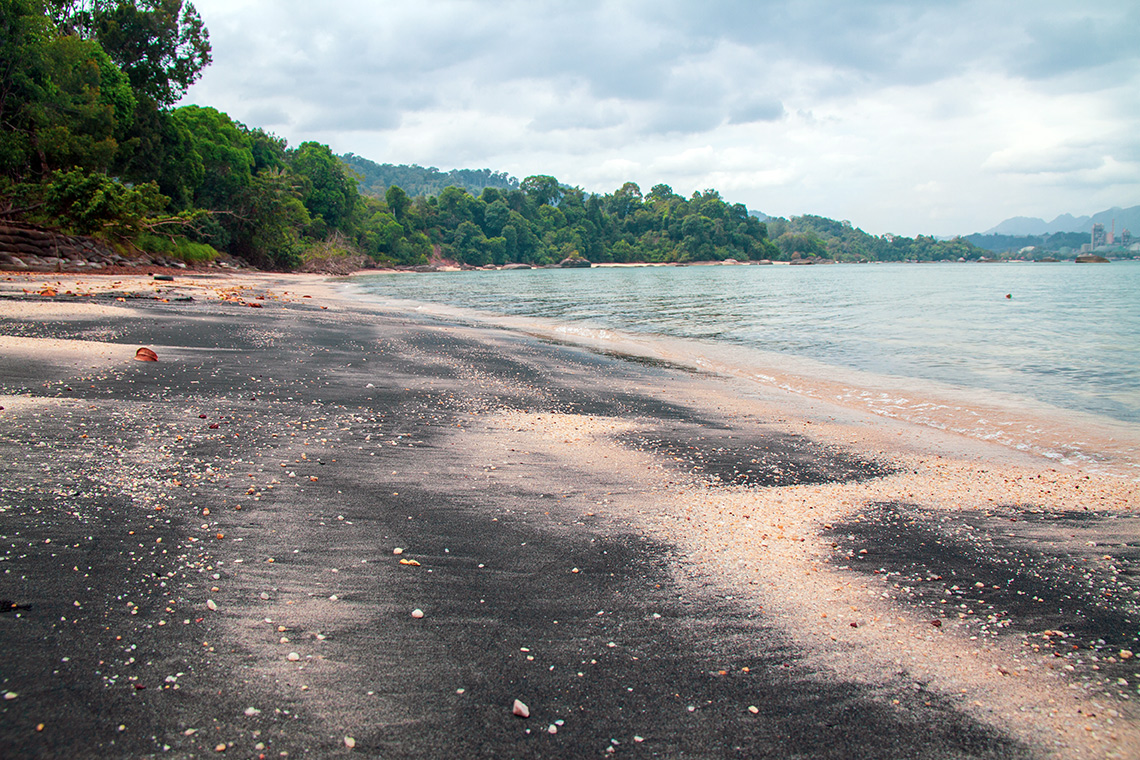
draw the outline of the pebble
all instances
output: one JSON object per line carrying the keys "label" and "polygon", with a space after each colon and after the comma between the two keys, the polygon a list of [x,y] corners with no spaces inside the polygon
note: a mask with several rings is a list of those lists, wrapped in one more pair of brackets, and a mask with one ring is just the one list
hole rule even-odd
{"label": "pebble", "polygon": [[521,718],[529,718],[530,714],[528,706],[520,700],[516,699],[513,704],[512,711],[513,714]]}
{"label": "pebble", "polygon": [[296,652],[291,652],[287,655],[286,659],[291,662],[295,662],[301,659],[300,655]]}
{"label": "pebble", "polygon": [[248,717],[252,717],[257,715],[261,713],[261,710],[251,706],[252,707],[247,707],[244,711],[244,715]]}
{"label": "pebble", "polygon": [[411,616],[416,619],[420,619],[424,617],[424,612],[420,609],[416,608],[411,612]]}
{"label": "pebble", "polygon": [[345,736],[344,739],[344,743],[347,748],[352,749],[356,746],[356,741],[353,737]]}
{"label": "pebble", "polygon": [[548,733],[552,735],[557,734],[559,728],[554,724],[550,724],[547,729]]}
{"label": "pebble", "polygon": [[206,604],[207,608],[212,611],[215,611],[219,608],[215,601],[211,599],[207,599]]}
{"label": "pebble", "polygon": [[13,700],[17,698],[18,694],[12,691],[6,691],[3,696],[5,700]]}

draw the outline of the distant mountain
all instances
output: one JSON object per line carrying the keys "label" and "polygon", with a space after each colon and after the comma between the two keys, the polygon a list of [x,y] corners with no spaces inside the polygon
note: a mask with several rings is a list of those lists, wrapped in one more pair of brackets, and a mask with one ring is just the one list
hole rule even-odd
{"label": "distant mountain", "polygon": [[772,218],[771,216],[759,211],[749,209],[748,212],[749,215],[756,218],[761,222],[765,222]]}
{"label": "distant mountain", "polygon": [[410,196],[437,195],[448,186],[462,187],[474,195],[479,195],[484,188],[519,189],[520,181],[504,172],[494,172],[489,169],[472,170],[468,169],[458,169],[444,172],[434,167],[424,167],[413,165],[378,164],[365,158],[349,153],[338,157],[358,175],[358,187],[361,193],[383,198],[388,186],[397,185]]}
{"label": "distant mountain", "polygon": [[1140,205],[1128,208],[1115,207],[1090,216],[1075,217],[1068,213],[1060,215],[1049,222],[1033,217],[1013,217],[982,233],[984,235],[1006,235],[1010,236],[1045,235],[1061,232],[1091,232],[1093,224],[1099,223],[1104,225],[1107,230],[1111,230],[1115,219],[1115,229],[1118,234],[1125,228],[1140,234]]}

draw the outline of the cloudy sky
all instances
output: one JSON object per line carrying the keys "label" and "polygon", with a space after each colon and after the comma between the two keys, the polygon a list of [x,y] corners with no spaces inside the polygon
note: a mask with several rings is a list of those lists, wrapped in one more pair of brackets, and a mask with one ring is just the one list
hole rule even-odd
{"label": "cloudy sky", "polygon": [[986,229],[1011,216],[1078,215],[1140,203],[1140,7],[1134,0],[803,0],[549,0],[338,0],[195,0],[212,38],[214,62],[183,101],[212,105],[250,126],[259,126],[297,143],[314,139],[381,163],[413,163],[441,168],[489,168],[519,177],[545,173],[593,192],[611,192],[630,180],[648,189],[662,181],[681,194],[716,187],[726,199],[774,215],[813,213],[848,220],[875,234],[963,234]]}

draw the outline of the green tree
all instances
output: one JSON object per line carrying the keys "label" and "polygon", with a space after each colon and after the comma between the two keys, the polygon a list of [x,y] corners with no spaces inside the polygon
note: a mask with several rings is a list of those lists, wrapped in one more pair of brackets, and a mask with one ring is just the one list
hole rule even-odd
{"label": "green tree", "polygon": [[291,168],[303,181],[302,199],[314,221],[322,220],[331,230],[350,231],[359,196],[355,181],[349,177],[344,164],[335,156],[327,145],[314,142],[304,142],[290,157]]}
{"label": "green tree", "polygon": [[534,175],[523,180],[520,186],[526,197],[530,199],[538,206],[554,204],[561,198],[562,192],[560,184],[556,178],[548,175]]}
{"label": "green tree", "polygon": [[194,193],[194,204],[201,208],[217,210],[228,210],[236,199],[242,197],[252,182],[254,160],[251,141],[244,129],[226,114],[213,108],[190,105],[176,109],[172,114],[174,123],[189,134],[192,148],[200,158],[204,169],[202,182]]}
{"label": "green tree", "polygon": [[0,171],[13,180],[36,179],[55,169],[82,168],[91,171],[106,171],[119,151],[116,137],[124,131],[135,109],[135,99],[123,75],[97,43],[59,35],[39,4],[30,0],[3,0],[0,16],[0,136]]}
{"label": "green tree", "polygon": [[409,208],[412,206],[412,201],[400,186],[390,185],[385,193],[385,200],[389,209],[394,216],[396,221],[403,224],[407,217]]}
{"label": "green tree", "polygon": [[115,62],[126,74],[134,91],[164,107],[172,106],[186,91],[211,61],[211,49],[206,28],[193,4],[177,0],[52,0],[53,15],[63,28],[86,38],[97,40]]}

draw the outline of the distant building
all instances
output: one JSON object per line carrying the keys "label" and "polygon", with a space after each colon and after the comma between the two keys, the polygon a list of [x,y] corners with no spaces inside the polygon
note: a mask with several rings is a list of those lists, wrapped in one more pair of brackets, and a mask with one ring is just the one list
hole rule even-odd
{"label": "distant building", "polygon": [[1122,230],[1120,242],[1122,246],[1128,247],[1132,242],[1132,236],[1129,230],[1126,228]]}
{"label": "distant building", "polygon": [[1107,243],[1105,231],[1103,224],[1099,223],[1095,223],[1092,228],[1091,237],[1091,245],[1094,249],[1106,245]]}

